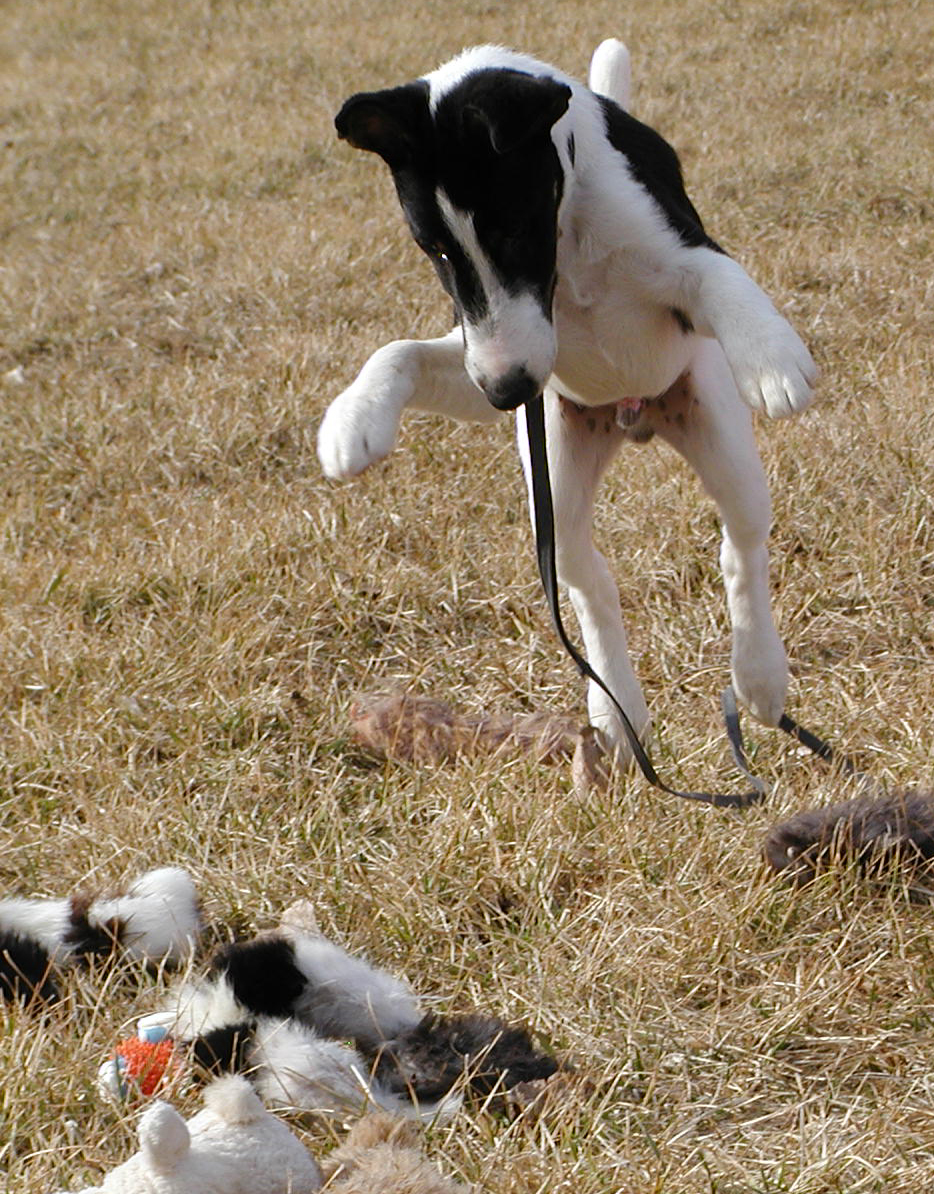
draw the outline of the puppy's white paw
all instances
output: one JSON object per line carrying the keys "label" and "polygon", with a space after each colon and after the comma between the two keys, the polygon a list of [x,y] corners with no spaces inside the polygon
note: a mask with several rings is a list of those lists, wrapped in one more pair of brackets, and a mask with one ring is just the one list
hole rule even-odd
{"label": "puppy's white paw", "polygon": [[382,406],[370,397],[362,397],[356,391],[356,386],[351,386],[328,407],[318,431],[317,445],[318,457],[324,472],[330,479],[346,479],[357,475],[389,454],[395,445],[399,424],[399,414],[394,406]]}
{"label": "puppy's white paw", "polygon": [[[591,682],[588,692],[588,708],[590,724],[599,732],[608,755],[613,759],[616,765],[625,769],[635,767],[635,760],[630,742],[614,705],[599,687]],[[651,722],[647,706],[641,690],[634,678],[627,682],[617,677],[614,688],[641,743],[648,748],[651,742]]]}
{"label": "puppy's white paw", "polygon": [[755,643],[739,641],[735,643],[732,661],[733,686],[739,700],[759,722],[773,727],[778,724],[786,704],[788,681],[787,657],[782,642],[775,632],[757,637]]}
{"label": "puppy's white paw", "polygon": [[785,417],[805,409],[814,398],[813,389],[817,379],[817,368],[807,348],[791,327],[781,316],[777,315],[754,327],[738,328],[724,348],[741,396],[752,409],[763,411],[772,418]]}

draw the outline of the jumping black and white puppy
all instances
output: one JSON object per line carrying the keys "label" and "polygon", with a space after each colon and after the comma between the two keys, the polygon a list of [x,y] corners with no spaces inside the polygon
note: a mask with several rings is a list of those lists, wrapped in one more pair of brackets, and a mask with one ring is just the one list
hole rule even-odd
{"label": "jumping black and white puppy", "polygon": [[122,895],[108,896],[77,893],[63,899],[12,898],[0,901],[0,996],[47,1003],[59,997],[56,976],[61,969],[88,959],[116,954],[153,964],[178,964],[190,958],[201,930],[201,915],[196,892],[190,876],[181,868],[165,867],[141,875]]}
{"label": "jumping black and white puppy", "polygon": [[[468,50],[415,83],[351,96],[336,118],[337,131],[351,145],[377,153],[389,165],[407,223],[457,307],[460,326],[439,339],[394,341],[373,354],[351,386],[329,406],[319,430],[318,453],[327,476],[352,477],[392,451],[403,409],[411,407],[483,423],[515,408],[520,455],[529,478],[523,403],[544,390],[556,526],[557,569],[577,614],[590,664],[609,684],[640,734],[648,729],[647,706],[630,662],[616,587],[592,539],[593,501],[599,478],[625,439],[644,441],[657,433],[693,465],[724,521],[721,560],[733,630],[732,679],[741,701],[765,724],[776,725],[785,705],[788,663],[769,608],[767,539],[772,514],[748,408],[781,418],[808,406],[817,371],[804,344],[749,275],[710,238],[686,193],[677,155],[662,137],[628,113],[628,54],[619,41],[601,44],[591,65],[590,88],[529,57],[490,45]],[[589,717],[625,757],[630,750],[610,700],[591,684]]]}

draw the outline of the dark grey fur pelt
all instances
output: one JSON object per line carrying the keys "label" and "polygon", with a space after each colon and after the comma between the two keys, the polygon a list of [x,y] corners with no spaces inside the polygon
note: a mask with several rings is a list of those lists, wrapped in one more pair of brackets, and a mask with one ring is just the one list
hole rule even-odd
{"label": "dark grey fur pelt", "polygon": [[374,1056],[374,1072],[378,1079],[396,1093],[411,1092],[420,1100],[439,1099],[463,1079],[472,1093],[485,1098],[497,1089],[508,1089],[520,1083],[551,1077],[560,1068],[553,1058],[535,1047],[529,1034],[523,1027],[508,1024],[497,1017],[475,1014],[446,1017],[429,1013],[418,1025],[388,1042]]}
{"label": "dark grey fur pelt", "polygon": [[797,886],[811,882],[819,872],[834,864],[855,864],[872,876],[880,876],[896,864],[909,869],[913,876],[925,869],[931,869],[934,858],[934,794],[907,791],[873,797],[865,796],[825,807],[803,811],[772,828],[765,839],[764,852],[768,864]]}

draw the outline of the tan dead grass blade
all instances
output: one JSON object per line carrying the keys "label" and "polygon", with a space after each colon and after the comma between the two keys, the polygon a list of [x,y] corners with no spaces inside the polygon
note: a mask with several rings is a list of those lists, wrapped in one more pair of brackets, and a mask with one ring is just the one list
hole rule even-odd
{"label": "tan dead grass blade", "polygon": [[[354,694],[400,684],[473,712],[554,708],[582,715],[581,688],[553,638],[539,594],[508,422],[487,431],[412,420],[394,459],[349,488],[325,484],[314,462],[313,433],[323,407],[381,341],[444,330],[449,309],[404,231],[383,169],[334,141],[331,115],[350,91],[404,81],[478,40],[516,44],[580,74],[600,37],[622,35],[634,49],[637,109],[681,149],[692,194],[710,227],[790,313],[823,365],[821,404],[799,421],[759,426],[775,501],[774,586],[780,624],[794,662],[793,709],[850,749],[884,782],[931,784],[934,377],[931,7],[917,2],[666,0],[629,12],[600,0],[539,10],[524,4],[207,3],[5,0],[0,21],[0,366],[2,779],[0,855],[5,892],[55,895],[84,880],[111,883],[161,861],[188,865],[223,931],[267,927],[298,896],[313,900],[323,928],[405,975],[440,1006],[521,1016],[593,1080],[591,1091],[538,1119],[463,1118],[428,1141],[450,1172],[500,1194],[919,1192],[934,1183],[931,1017],[934,941],[930,910],[832,876],[798,897],[762,876],[758,845],[773,817],[847,791],[770,734],[757,732],[756,768],[776,785],[770,806],[738,817],[671,803],[632,780],[610,796],[572,797],[568,769],[474,757],[443,767],[363,767],[345,733]],[[677,461],[655,447],[627,452],[607,480],[598,533],[618,576],[640,674],[654,703],[660,767],[685,781],[730,783],[715,706],[729,660],[712,511]],[[152,1008],[161,980],[119,973],[75,979],[63,1009],[42,1022],[8,1010],[1,1029],[0,1168],[10,1192],[34,1194],[93,1180],[132,1149],[134,1110],[104,1107],[92,1089],[97,1064],[136,1015]]]}

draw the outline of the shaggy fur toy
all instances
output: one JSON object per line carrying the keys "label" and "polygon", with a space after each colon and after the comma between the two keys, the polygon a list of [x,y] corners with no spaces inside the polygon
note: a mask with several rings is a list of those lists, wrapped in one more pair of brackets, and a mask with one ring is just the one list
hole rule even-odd
{"label": "shaggy fur toy", "polygon": [[354,1126],[345,1142],[331,1153],[324,1164],[325,1175],[328,1179],[327,1190],[339,1194],[467,1194],[467,1187],[443,1176],[426,1160],[418,1148],[417,1131],[413,1124],[382,1114],[374,1114],[364,1118]]}
{"label": "shaggy fur toy", "polygon": [[314,1028],[294,1017],[258,1015],[238,1001],[224,974],[200,983],[184,985],[175,991],[169,1008],[173,1018],[168,1030],[175,1040],[188,1049],[199,1068],[215,1074],[233,1071],[247,1073],[262,1097],[275,1104],[343,1119],[374,1107],[402,1116],[418,1116],[428,1120],[450,1118],[459,1104],[455,1095],[436,1104],[414,1104],[409,1093],[399,1096],[371,1074],[371,1065],[361,1052],[339,1040],[323,1038]]}
{"label": "shaggy fur toy", "polygon": [[535,1050],[527,1032],[495,1017],[422,1015],[413,993],[406,985],[322,937],[292,931],[269,935],[222,949],[213,962],[212,971],[228,983],[236,1001],[254,1014],[293,1018],[323,1037],[353,1040],[359,1050],[371,1058],[376,1079],[395,1092],[428,1103],[444,1097],[465,1076],[472,1091],[486,1096],[498,1085],[507,1088],[520,1082],[549,1077],[558,1068],[554,1060]]}
{"label": "shaggy fur toy", "polygon": [[138,1134],[140,1149],[134,1156],[105,1176],[101,1186],[84,1188],[79,1194],[314,1194],[322,1184],[321,1170],[306,1149],[286,1125],[267,1112],[247,1081],[237,1075],[216,1080],[204,1093],[204,1109],[187,1122],[168,1103],[157,1101],[149,1106],[139,1121]]}
{"label": "shaggy fur toy", "polygon": [[876,797],[863,797],[821,808],[804,811],[773,827],[765,839],[764,854],[770,865],[794,884],[804,884],[813,880],[819,871],[836,862],[856,863],[869,874],[877,875],[894,863],[900,864],[916,874],[934,859],[934,795],[914,792]]}
{"label": "shaggy fur toy", "polygon": [[190,957],[202,926],[195,888],[187,872],[177,868],[164,868],[143,874],[121,896],[111,897],[77,893],[66,899],[11,899],[0,901],[0,996],[45,1002],[57,998],[56,970],[73,962],[114,954],[151,963],[181,963]]}

